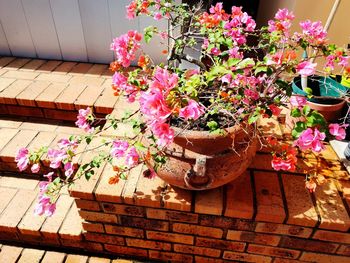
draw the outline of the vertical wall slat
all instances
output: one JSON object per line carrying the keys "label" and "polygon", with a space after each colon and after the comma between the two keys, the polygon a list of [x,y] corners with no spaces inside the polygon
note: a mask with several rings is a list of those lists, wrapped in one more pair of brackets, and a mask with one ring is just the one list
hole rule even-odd
{"label": "vertical wall slat", "polygon": [[24,10],[30,30],[35,48],[37,53],[38,57],[48,59],[62,59],[60,48],[55,27],[51,11],[50,4],[49,0],[22,0]]}
{"label": "vertical wall slat", "polygon": [[4,32],[3,29],[1,22],[1,18],[0,20],[0,55],[11,56],[11,52],[9,48],[7,40]]}
{"label": "vertical wall slat", "polygon": [[79,5],[80,9],[84,35],[87,49],[88,57],[89,62],[105,63],[109,63],[113,58],[113,53],[109,49],[112,37],[109,16],[108,4],[108,0],[79,0]]}
{"label": "vertical wall slat", "polygon": [[37,57],[36,51],[34,47],[31,35],[26,19],[21,0],[10,0],[12,1],[4,0],[0,0],[0,15],[3,28],[5,34],[10,48],[14,56],[20,56]]}
{"label": "vertical wall slat", "polygon": [[85,42],[79,9],[78,0],[50,0],[51,8],[54,21],[56,28],[57,34],[61,49],[63,60],[80,61],[87,61],[87,54]]}

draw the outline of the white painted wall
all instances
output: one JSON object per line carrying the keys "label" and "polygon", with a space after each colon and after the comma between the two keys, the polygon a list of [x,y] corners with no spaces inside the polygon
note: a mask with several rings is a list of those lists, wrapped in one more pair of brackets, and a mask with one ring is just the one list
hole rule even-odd
{"label": "white painted wall", "polygon": [[[112,61],[113,57],[113,53],[108,49],[113,38],[129,30],[136,30],[140,31],[146,26],[157,23],[160,28],[167,28],[166,22],[160,25],[152,19],[139,18],[129,21],[126,17],[125,6],[132,2],[129,0],[0,0],[0,55],[7,55],[48,59],[55,59],[73,61],[85,61],[99,63],[108,63]],[[151,45],[145,47],[146,51],[150,53],[155,61],[159,62],[164,59],[160,51],[166,47],[160,45],[159,40],[154,40]]]}

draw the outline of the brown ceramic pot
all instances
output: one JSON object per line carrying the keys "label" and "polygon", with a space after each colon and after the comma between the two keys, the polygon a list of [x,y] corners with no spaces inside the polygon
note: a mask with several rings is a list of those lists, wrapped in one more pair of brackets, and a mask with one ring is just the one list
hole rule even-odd
{"label": "brown ceramic pot", "polygon": [[[208,132],[200,131],[185,131],[181,133],[174,139],[174,143],[167,147],[166,152],[168,158],[166,164],[159,168],[157,171],[158,176],[171,185],[190,190],[204,190],[219,187],[235,179],[245,172],[255,155],[258,144],[257,139],[253,136],[254,132],[252,127],[242,127],[237,125],[228,129],[226,135],[215,135]],[[174,128],[176,135],[182,130]]]}

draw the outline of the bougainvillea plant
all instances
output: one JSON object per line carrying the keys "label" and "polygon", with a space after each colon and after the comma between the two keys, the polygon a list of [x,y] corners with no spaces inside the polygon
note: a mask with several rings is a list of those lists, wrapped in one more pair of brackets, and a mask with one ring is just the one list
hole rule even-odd
{"label": "bougainvillea plant", "polygon": [[[225,12],[222,4],[218,3],[206,12],[198,5],[177,4],[170,0],[134,0],[127,7],[127,18],[132,19],[140,15],[150,16],[157,20],[167,20],[170,29],[161,30],[154,26],[146,27],[144,32],[130,31],[114,39],[111,46],[116,59],[111,65],[114,95],[125,98],[129,103],[138,105],[134,111],[127,111],[124,116],[117,118],[111,115],[106,116],[104,125],[98,125],[103,119],[96,118],[90,108],[80,110],[76,124],[87,134],[60,139],[57,149],[42,148],[38,151],[30,152],[26,149],[20,149],[16,158],[19,170],[24,170],[30,167],[33,173],[39,172],[45,164],[52,168],[51,172],[44,176],[48,179],[40,183],[40,195],[36,213],[50,215],[54,212],[56,199],[60,190],[81,177],[88,179],[94,175],[95,171],[107,162],[113,165],[116,176],[110,179],[111,184],[127,177],[129,170],[142,163],[153,164],[144,175],[150,178],[156,176],[157,168],[167,160],[163,150],[177,135],[172,127],[219,133],[225,133],[225,129],[232,126],[245,124],[255,127],[255,136],[259,136],[261,143],[272,148],[272,166],[275,170],[294,171],[297,165],[297,151],[311,151],[317,154],[325,148],[324,143],[326,136],[332,136],[338,139],[344,139],[346,124],[327,124],[322,115],[306,105],[307,98],[300,96],[292,96],[291,81],[294,75],[309,76],[315,74],[317,64],[313,62],[316,57],[326,58],[325,71],[330,73],[336,64],[344,68],[348,62],[346,50],[327,43],[327,35],[320,22],[304,21],[300,23],[300,32],[290,32],[294,15],[286,9],[279,10],[266,27],[257,28],[254,19],[239,7],[233,7],[230,13]],[[255,124],[261,118],[275,118],[281,114],[282,107],[291,105],[291,115],[299,120],[292,131],[294,142],[290,145],[278,141],[272,137],[265,138]],[[155,65],[151,57],[142,51],[142,42],[148,43],[155,37],[166,45],[166,49],[160,52],[166,59],[165,64]],[[101,145],[92,148],[99,153],[89,162],[78,165],[73,162],[75,156],[80,153],[77,149],[80,144],[88,144],[97,139],[101,139]],[[135,134],[117,138],[100,136],[105,129],[117,129],[129,122]],[[306,187],[314,192],[317,174],[308,174],[306,178]],[[180,65],[185,61],[194,66],[186,69]],[[301,53],[305,50],[309,53],[308,58],[302,58]]]}

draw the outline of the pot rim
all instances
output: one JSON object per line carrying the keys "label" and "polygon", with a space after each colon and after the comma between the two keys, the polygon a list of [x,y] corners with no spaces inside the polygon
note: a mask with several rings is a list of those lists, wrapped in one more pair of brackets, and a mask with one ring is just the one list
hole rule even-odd
{"label": "pot rim", "polygon": [[339,97],[340,102],[335,104],[326,104],[316,103],[311,101],[307,101],[307,104],[316,106],[317,107],[321,107],[325,109],[329,109],[338,110],[342,108],[343,108],[343,107],[346,102],[344,99],[340,99]]}

